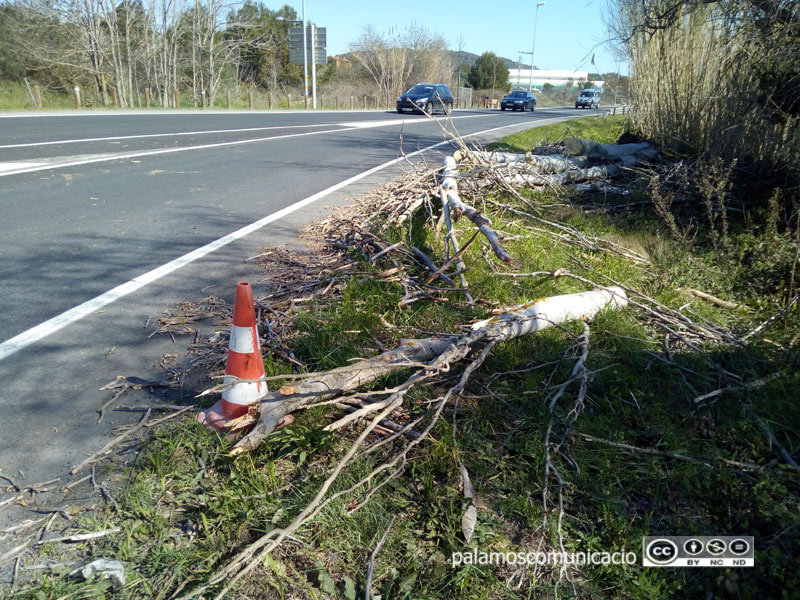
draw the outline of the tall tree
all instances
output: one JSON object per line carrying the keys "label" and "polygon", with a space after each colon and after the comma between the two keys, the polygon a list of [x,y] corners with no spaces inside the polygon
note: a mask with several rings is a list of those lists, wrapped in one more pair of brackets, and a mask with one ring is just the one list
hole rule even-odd
{"label": "tall tree", "polygon": [[476,60],[471,69],[467,80],[471,87],[475,89],[509,89],[509,71],[503,60],[491,52],[485,52]]}

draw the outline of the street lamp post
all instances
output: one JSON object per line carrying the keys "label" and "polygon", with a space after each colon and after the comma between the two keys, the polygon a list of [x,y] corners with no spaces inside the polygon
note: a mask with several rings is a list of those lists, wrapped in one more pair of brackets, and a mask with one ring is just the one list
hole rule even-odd
{"label": "street lamp post", "polygon": [[532,91],[532,81],[534,61],[534,57],[536,37],[536,33],[538,21],[538,9],[547,2],[541,1],[536,4],[536,8],[535,17],[534,27],[533,44],[531,54],[531,69],[529,79],[529,91]]}
{"label": "street lamp post", "polygon": [[[276,20],[291,23],[301,23],[303,30],[303,54],[304,64],[303,62],[304,70],[304,98],[308,98],[308,61],[307,50],[308,46],[307,41],[307,28],[305,14],[305,0],[302,1],[302,21],[285,19],[287,18],[280,16],[276,17]],[[316,97],[315,94],[313,99],[314,107],[316,109]],[[313,31],[312,34],[312,43],[314,42],[313,37]]]}
{"label": "street lamp post", "polygon": [[312,107],[315,111],[317,107],[317,91],[316,68],[316,53],[315,49],[316,41],[316,29],[313,23],[311,25],[311,47],[312,57],[311,61],[312,79]]}
{"label": "street lamp post", "polygon": [[304,64],[304,98],[308,98],[308,71],[307,48],[306,26],[305,7],[305,0],[303,0],[302,5],[302,14],[303,36]]}

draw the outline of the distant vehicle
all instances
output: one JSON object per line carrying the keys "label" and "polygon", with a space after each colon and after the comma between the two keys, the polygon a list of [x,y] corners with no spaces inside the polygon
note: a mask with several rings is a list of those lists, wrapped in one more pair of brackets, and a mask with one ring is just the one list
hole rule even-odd
{"label": "distant vehicle", "polygon": [[575,104],[575,108],[598,108],[599,106],[601,91],[597,89],[584,89],[577,98]]}
{"label": "distant vehicle", "polygon": [[500,107],[503,112],[507,108],[514,110],[520,110],[524,112],[525,110],[530,109],[531,111],[535,110],[536,102],[536,98],[533,92],[518,90],[510,93],[501,100]]}
{"label": "distant vehicle", "polygon": [[443,84],[419,83],[397,98],[396,108],[398,113],[402,113],[406,110],[410,110],[413,112],[423,112],[428,114],[432,114],[437,111],[442,111],[446,114],[450,114],[453,107],[454,98],[447,85]]}

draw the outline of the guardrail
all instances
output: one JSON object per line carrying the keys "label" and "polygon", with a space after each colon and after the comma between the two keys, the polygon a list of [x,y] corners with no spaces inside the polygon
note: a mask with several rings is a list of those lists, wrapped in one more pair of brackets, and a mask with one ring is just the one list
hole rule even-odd
{"label": "guardrail", "polygon": [[630,114],[634,111],[634,107],[629,105],[623,105],[619,106],[614,106],[602,109],[603,115],[605,117],[613,115],[621,114],[623,115]]}

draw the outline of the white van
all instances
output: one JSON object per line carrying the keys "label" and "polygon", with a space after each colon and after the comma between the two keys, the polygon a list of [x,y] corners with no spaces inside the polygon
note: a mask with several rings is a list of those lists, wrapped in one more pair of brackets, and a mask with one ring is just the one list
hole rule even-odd
{"label": "white van", "polygon": [[577,98],[575,104],[575,108],[598,108],[599,106],[601,91],[597,89],[584,89]]}

